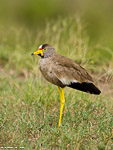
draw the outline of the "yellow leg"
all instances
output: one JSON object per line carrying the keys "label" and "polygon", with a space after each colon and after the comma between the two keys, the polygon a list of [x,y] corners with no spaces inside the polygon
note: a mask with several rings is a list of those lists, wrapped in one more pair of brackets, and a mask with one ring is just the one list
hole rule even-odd
{"label": "yellow leg", "polygon": [[60,87],[58,87],[61,99],[61,103],[60,112],[59,125],[60,128],[62,116],[62,112],[64,107],[65,102],[64,93],[64,88],[62,88],[62,92],[61,93]]}

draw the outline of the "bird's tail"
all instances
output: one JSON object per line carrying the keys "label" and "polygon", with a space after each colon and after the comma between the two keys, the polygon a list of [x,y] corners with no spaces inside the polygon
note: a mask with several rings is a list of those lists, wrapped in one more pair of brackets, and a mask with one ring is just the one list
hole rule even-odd
{"label": "bird's tail", "polygon": [[93,83],[85,82],[81,82],[83,83],[72,83],[69,85],[67,86],[81,91],[82,91],[93,94],[99,95],[101,92]]}

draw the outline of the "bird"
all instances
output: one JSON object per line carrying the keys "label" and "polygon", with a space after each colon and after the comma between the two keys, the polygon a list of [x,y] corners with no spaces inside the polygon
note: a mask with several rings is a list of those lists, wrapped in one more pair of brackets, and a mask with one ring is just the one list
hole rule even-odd
{"label": "bird", "polygon": [[44,78],[49,82],[57,86],[58,86],[58,90],[60,95],[61,102],[60,111],[59,121],[58,126],[60,127],[61,125],[62,115],[65,102],[64,92],[64,88],[67,87],[68,87],[85,92],[92,94],[99,95],[101,92],[99,88],[94,84],[94,81],[90,74],[81,66],[71,59],[61,55],[57,54],[55,48],[49,44],[43,44],[39,46],[38,50],[32,53],[31,55],[38,55],[40,56],[39,63],[39,68]]}

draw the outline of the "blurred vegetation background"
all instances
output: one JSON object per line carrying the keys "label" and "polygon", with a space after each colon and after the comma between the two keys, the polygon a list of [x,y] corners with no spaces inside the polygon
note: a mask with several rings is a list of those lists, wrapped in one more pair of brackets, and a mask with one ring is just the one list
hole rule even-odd
{"label": "blurred vegetation background", "polygon": [[[92,53],[93,57],[96,57],[96,54],[100,56],[94,60],[100,64],[104,62],[108,63],[112,59],[113,45],[113,36],[112,32],[113,22],[113,4],[112,0],[101,0],[97,1],[89,0],[78,0],[74,1],[74,0],[69,1],[69,0],[64,1],[56,0],[49,0],[47,1],[43,0],[23,1],[13,0],[9,1],[5,0],[0,2],[0,43],[1,51],[7,49],[6,45],[14,47],[7,51],[15,51],[16,47],[14,46],[24,46],[23,49],[27,49],[29,52],[31,48],[39,45],[46,42],[55,45],[57,49],[68,50],[69,47],[76,49],[78,40],[82,38],[83,45],[87,40],[88,50]],[[73,41],[70,39],[73,38]],[[101,57],[101,62],[100,60]]]}
{"label": "blurred vegetation background", "polygon": [[[25,146],[25,149],[39,149],[43,148],[48,149],[55,149],[59,148],[64,149],[70,149],[93,150],[97,149],[101,150],[108,149],[112,149],[111,141],[112,139],[112,123],[113,89],[113,33],[113,0],[33,0],[1,0],[0,3],[0,131],[0,146],[10,146],[14,145],[19,146]],[[97,97],[76,91],[71,90],[67,87],[66,92],[66,104],[64,113],[63,126],[60,131],[57,127],[58,117],[60,102],[58,103],[59,96],[56,90],[55,92],[56,87],[50,84],[43,79],[38,68],[38,61],[39,57],[31,57],[31,53],[37,50],[38,46],[45,43],[48,43],[54,46],[59,54],[61,54],[71,58],[75,61],[79,63],[89,71],[93,76],[98,84],[99,87],[102,91],[102,95]]]}

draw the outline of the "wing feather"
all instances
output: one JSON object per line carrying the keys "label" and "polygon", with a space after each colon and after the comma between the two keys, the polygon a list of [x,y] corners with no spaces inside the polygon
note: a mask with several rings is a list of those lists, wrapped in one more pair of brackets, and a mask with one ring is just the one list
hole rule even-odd
{"label": "wing feather", "polygon": [[72,60],[63,56],[59,55],[56,56],[58,57],[52,57],[52,63],[53,61],[52,70],[53,72],[56,77],[65,85],[70,85],[68,84],[73,83],[80,82],[78,83],[87,82],[93,82],[93,81],[92,77],[88,74],[86,70],[78,64],[76,63]]}

